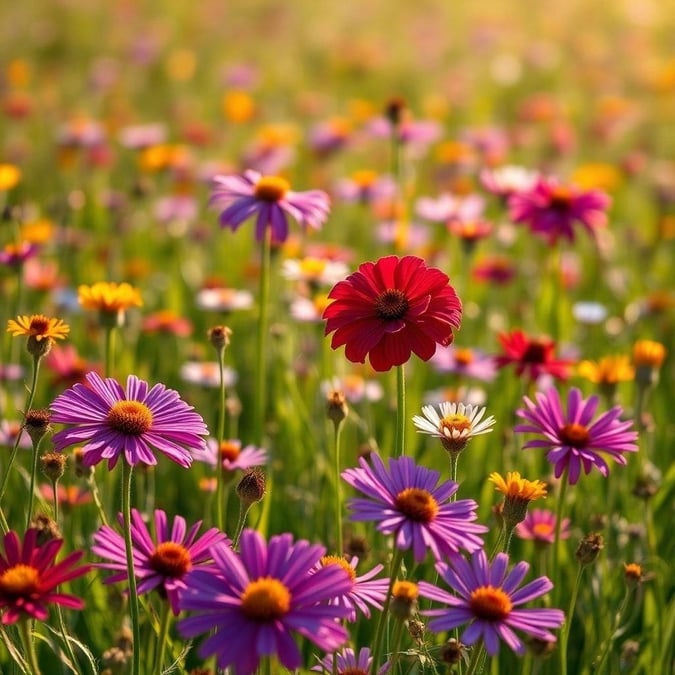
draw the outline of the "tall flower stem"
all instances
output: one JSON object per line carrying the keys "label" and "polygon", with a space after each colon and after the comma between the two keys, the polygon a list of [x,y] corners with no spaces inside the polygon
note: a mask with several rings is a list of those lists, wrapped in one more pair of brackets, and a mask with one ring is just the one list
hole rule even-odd
{"label": "tall flower stem", "polygon": [[247,516],[249,511],[251,507],[251,504],[245,505],[243,501],[240,504],[240,509],[238,522],[236,526],[235,533],[232,539],[232,549],[237,550],[239,539],[245,525]]}
{"label": "tall flower stem", "polygon": [[390,666],[389,670],[393,673],[397,673],[396,672],[400,654],[400,647],[402,639],[403,631],[405,624],[405,620],[397,618],[392,643],[392,655],[390,661]]}
{"label": "tall flower stem", "polygon": [[31,633],[31,628],[32,620],[25,618],[19,621],[19,629],[23,650],[23,655],[29,665],[31,674],[34,675],[40,675],[40,673],[35,646]]}
{"label": "tall flower stem", "polygon": [[398,573],[400,569],[403,555],[402,551],[395,547],[391,563],[390,572],[390,579],[387,594],[379,617],[373,642],[373,659],[371,669],[371,675],[377,675],[379,669],[378,665],[381,659],[383,648],[383,639],[391,601],[393,587]]}
{"label": "tall flower stem", "polygon": [[[23,431],[23,424],[17,434],[7,467],[6,467],[0,488],[0,502],[4,496],[12,466],[16,456]],[[32,378],[28,398],[25,409],[27,411],[31,409],[34,401],[38,376],[39,372],[41,358],[38,356],[34,356],[33,361]]]}
{"label": "tall flower stem", "polygon": [[569,467],[566,467],[563,473],[560,484],[560,490],[556,512],[556,520],[555,533],[553,547],[552,574],[552,580],[555,585],[556,591],[556,601],[553,606],[557,606],[557,601],[559,590],[559,580],[558,576],[560,561],[560,551],[563,514],[564,505],[568,482]]}
{"label": "tall flower stem", "polygon": [[561,675],[567,675],[567,660],[568,642],[576,603],[581,579],[585,565],[579,563],[579,565],[572,592],[565,622],[561,630],[559,647],[560,663],[560,671]]}
{"label": "tall flower stem", "polygon": [[396,457],[402,457],[405,453],[405,424],[406,420],[405,415],[405,366],[402,364],[397,367],[397,405],[396,428]]}
{"label": "tall flower stem", "polygon": [[126,552],[128,583],[129,581],[129,604],[131,616],[133,639],[132,664],[131,675],[140,675],[140,632],[138,599],[133,557],[133,546],[131,534],[131,498],[132,466],[123,460],[122,491],[122,507],[124,523],[124,535]]}
{"label": "tall flower stem", "polygon": [[[39,441],[33,443],[33,458],[31,470],[28,505],[27,512],[26,530],[30,527],[34,503],[35,481],[36,481],[37,469],[39,457],[39,449],[42,439],[37,440]],[[56,490],[56,486],[54,484],[54,490]]]}
{"label": "tall flower stem", "polygon": [[615,617],[611,631],[606,641],[595,671],[601,675],[603,671],[611,650],[611,646],[618,635],[617,631],[618,631],[621,619],[627,608],[632,592],[631,588],[627,587],[620,607]]}
{"label": "tall flower stem", "polygon": [[483,642],[482,640],[475,646],[465,675],[477,675],[481,673],[483,669],[487,653]]}
{"label": "tall flower stem", "polygon": [[115,325],[105,325],[105,332],[104,357],[104,377],[107,378],[112,376],[114,362],[115,342]]}
{"label": "tall flower stem", "polygon": [[341,478],[341,444],[340,446],[342,423],[334,423],[334,430],[335,464],[335,483],[336,537],[336,548],[338,556],[342,556],[343,552],[342,515],[342,501]]}
{"label": "tall flower stem", "polygon": [[257,338],[256,371],[255,382],[253,426],[254,442],[259,447],[263,445],[264,435],[266,400],[266,343],[269,337],[267,333],[271,258],[271,245],[272,229],[267,227],[262,243],[260,265],[259,310]]}
{"label": "tall flower stem", "polygon": [[224,524],[224,479],[221,455],[221,447],[224,440],[224,434],[226,411],[226,391],[224,373],[224,348],[218,351],[219,375],[219,405],[217,438],[216,467],[217,474],[216,495],[216,523],[218,528],[222,531],[225,529]]}
{"label": "tall flower stem", "polygon": [[61,607],[60,605],[56,605],[57,619],[63,642],[74,669],[77,669],[78,663],[68,634],[66,628]]}
{"label": "tall flower stem", "polygon": [[157,640],[155,655],[155,664],[154,671],[155,675],[161,675],[163,671],[163,665],[165,653],[166,652],[167,640],[171,618],[171,612],[169,603],[166,600],[162,605],[162,610],[160,620],[160,628]]}

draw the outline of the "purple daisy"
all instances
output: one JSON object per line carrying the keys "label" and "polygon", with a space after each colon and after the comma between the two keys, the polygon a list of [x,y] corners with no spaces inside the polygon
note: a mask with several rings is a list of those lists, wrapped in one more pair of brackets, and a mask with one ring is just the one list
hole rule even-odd
{"label": "purple daisy", "polygon": [[599,397],[595,395],[584,401],[580,389],[572,388],[568,393],[567,414],[563,410],[559,393],[554,387],[544,392],[535,392],[536,404],[524,396],[525,408],[517,410],[516,414],[527,422],[514,427],[514,431],[541,434],[545,438],[528,441],[522,449],[543,448],[548,450],[546,458],[555,468],[555,476],[560,477],[565,470],[569,469],[569,484],[577,483],[582,468],[587,475],[595,465],[603,476],[607,477],[610,469],[600,453],[605,453],[619,464],[624,465],[628,462],[622,453],[637,451],[637,433],[632,427],[632,421],[621,421],[622,408],[618,405],[591,422],[599,404]]}
{"label": "purple daisy", "polygon": [[269,456],[267,450],[250,444],[242,448],[241,440],[233,439],[226,439],[219,444],[215,438],[208,438],[206,442],[206,452],[193,452],[193,459],[202,461],[216,468],[219,455],[221,460],[223,470],[229,472],[239,469],[245,470],[250,468],[267,464]]}
{"label": "purple daisy", "polygon": [[[352,648],[347,647],[340,652],[328,655],[323,658],[318,665],[314,666],[311,670],[329,674],[346,675],[368,675],[371,669],[373,659],[369,648],[365,647],[360,649],[357,654]],[[390,667],[389,661],[378,670],[378,675],[382,675],[388,671]]]}
{"label": "purple daisy", "polygon": [[442,562],[436,563],[436,570],[453,592],[449,592],[423,581],[418,584],[420,595],[450,605],[444,609],[434,609],[422,611],[423,615],[435,617],[428,626],[431,631],[438,632],[451,630],[466,623],[470,623],[461,636],[461,642],[472,645],[482,638],[488,653],[492,656],[498,654],[500,639],[504,640],[511,649],[522,656],[526,647],[513,631],[516,629],[550,643],[556,640],[555,636],[546,629],[559,628],[564,622],[564,614],[561,610],[540,608],[519,609],[515,607],[543,595],[552,589],[553,585],[547,577],[540,577],[518,589],[530,567],[527,562],[519,562],[507,573],[509,558],[506,553],[499,553],[490,563],[483,549],[474,554],[470,562],[459,556],[453,556],[452,566]]}
{"label": "purple daisy", "polygon": [[444,555],[456,554],[461,548],[471,552],[482,547],[483,543],[478,535],[487,531],[487,527],[475,523],[477,502],[467,499],[446,503],[459,487],[453,480],[438,484],[439,472],[416,465],[411,457],[390,458],[388,469],[377,454],[371,453],[372,467],[365,458],[360,458],[360,468],[346,469],[341,476],[351,486],[365,494],[367,498],[353,498],[347,504],[354,513],[350,517],[356,521],[378,521],[377,529],[385,534],[395,534],[395,545],[403,551],[412,547],[416,562],[423,561],[429,548],[437,560]]}
{"label": "purple daisy", "polygon": [[221,225],[236,231],[245,220],[256,215],[256,239],[262,242],[268,225],[271,229],[272,240],[276,243],[284,242],[288,235],[288,217],[295,219],[300,225],[319,229],[328,216],[330,205],[329,197],[325,192],[318,190],[299,192],[291,191],[289,182],[279,176],[263,176],[254,170],[246,170],[242,176],[214,176],[210,204],[222,209],[219,219]]}
{"label": "purple daisy", "polygon": [[293,638],[293,633],[298,633],[313,642],[322,650],[331,652],[343,645],[349,635],[339,620],[348,616],[349,608],[328,604],[331,599],[350,590],[353,582],[340,565],[329,565],[310,573],[325,552],[324,547],[301,540],[294,543],[291,534],[272,536],[268,544],[256,531],[246,529],[240,538],[240,554],[221,544],[211,548],[216,570],[194,570],[186,576],[187,589],[180,595],[180,609],[196,612],[178,623],[180,634],[188,638],[215,631],[201,645],[199,653],[202,658],[216,656],[219,669],[233,666],[236,675],[247,675],[257,670],[261,657],[275,655],[286,669],[294,670],[302,666],[302,656]]}
{"label": "purple daisy", "polygon": [[353,556],[350,561],[341,556],[323,556],[317,566],[317,570],[330,565],[340,565],[349,575],[352,585],[351,589],[345,593],[332,599],[331,604],[347,607],[351,611],[346,621],[353,622],[357,619],[357,609],[370,619],[370,612],[369,605],[382,611],[389,584],[389,578],[376,579],[372,578],[382,571],[384,565],[378,564],[368,572],[360,576],[356,576],[356,567],[360,558]]}
{"label": "purple daisy", "polygon": [[199,414],[179,397],[179,393],[159,383],[150,388],[147,383],[132,375],[127,378],[126,392],[116,380],[109,378],[103,380],[97,373],[91,372],[86,375],[86,384],[76,384],[57,397],[51,405],[52,421],[77,426],[56,433],[52,439],[57,452],[73,444],[83,444],[83,461],[85,466],[92,466],[107,458],[109,468],[113,468],[122,454],[132,467],[140,462],[154,466],[157,462],[153,449],[158,450],[183,467],[190,467],[193,458],[188,449],[205,449],[204,436],[208,434],[207,427]]}
{"label": "purple daisy", "polygon": [[479,350],[470,348],[462,348],[451,345],[445,347],[438,345],[435,353],[429,362],[438,373],[452,373],[487,382],[494,380],[497,374],[497,365],[495,359]]}
{"label": "purple daisy", "polygon": [[[527,513],[524,520],[516,525],[515,532],[519,538],[527,540],[533,540],[537,546],[546,546],[554,544],[557,517],[553,511],[542,509],[533,509]],[[571,536],[569,528],[570,522],[570,518],[564,518],[561,523],[560,539],[567,539]]]}
{"label": "purple daisy", "polygon": [[525,223],[529,225],[533,233],[543,236],[550,243],[554,243],[560,238],[564,238],[571,242],[574,241],[573,225],[578,222],[592,235],[596,228],[604,226],[607,221],[606,211],[612,201],[607,195],[597,190],[583,191],[575,186],[560,185],[555,179],[541,177],[531,189],[513,193],[508,201],[510,217],[515,223]]}
{"label": "purple daisy", "polygon": [[[188,531],[184,517],[176,516],[170,528],[165,511],[157,509],[154,514],[155,534],[154,540],[139,512],[132,508],[131,531],[135,575],[138,580],[137,592],[140,596],[155,589],[168,601],[175,616],[179,613],[178,602],[179,592],[185,588],[184,577],[189,571],[198,567],[212,567],[213,563],[209,549],[212,545],[223,542],[229,544],[227,536],[214,527],[197,537],[201,521],[196,522]],[[95,545],[91,548],[95,554],[112,562],[98,563],[96,567],[118,571],[103,582],[109,584],[128,580],[125,541],[123,535],[108,526],[102,526],[94,535]],[[119,513],[118,520],[123,528],[123,516]]]}

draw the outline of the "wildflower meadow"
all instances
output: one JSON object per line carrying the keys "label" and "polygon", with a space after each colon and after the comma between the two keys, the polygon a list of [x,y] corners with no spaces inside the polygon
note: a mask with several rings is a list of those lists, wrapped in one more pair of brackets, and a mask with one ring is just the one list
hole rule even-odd
{"label": "wildflower meadow", "polygon": [[540,2],[275,2],[23,0],[0,10],[0,675],[119,675],[324,673],[328,675],[618,675],[675,675],[675,461],[673,350],[675,319],[675,14],[655,0]]}

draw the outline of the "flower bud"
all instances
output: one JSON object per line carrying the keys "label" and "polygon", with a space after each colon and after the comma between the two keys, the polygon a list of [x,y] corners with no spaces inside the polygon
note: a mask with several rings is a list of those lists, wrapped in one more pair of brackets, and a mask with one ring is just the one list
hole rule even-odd
{"label": "flower bud", "polygon": [[336,427],[348,416],[348,409],[344,393],[338,390],[331,390],[327,396],[327,417],[333,422]]}
{"label": "flower bud", "polygon": [[58,481],[63,475],[65,471],[65,467],[67,460],[67,456],[61,453],[51,452],[43,454],[40,458],[40,463],[42,471],[48,479],[54,483]]}
{"label": "flower bud", "polygon": [[208,330],[207,334],[210,342],[218,354],[220,354],[229,346],[232,333],[231,329],[228,327],[219,325],[213,327]]}
{"label": "flower bud", "polygon": [[258,469],[251,469],[244,474],[236,488],[237,495],[243,504],[247,507],[262,500],[265,494],[266,483],[264,473]]}
{"label": "flower bud", "polygon": [[419,593],[418,586],[414,582],[404,581],[397,581],[393,583],[392,594],[392,598],[390,606],[390,613],[396,618],[402,620],[407,620],[417,611],[417,600]]}
{"label": "flower bud", "polygon": [[25,414],[24,427],[31,439],[34,448],[37,447],[42,439],[51,429],[50,423],[51,415],[49,409],[37,409],[30,410]]}
{"label": "flower bud", "polygon": [[581,565],[587,565],[595,561],[601,551],[604,547],[604,540],[602,535],[598,533],[591,533],[583,538],[579,543],[578,547],[575,553],[577,559]]}

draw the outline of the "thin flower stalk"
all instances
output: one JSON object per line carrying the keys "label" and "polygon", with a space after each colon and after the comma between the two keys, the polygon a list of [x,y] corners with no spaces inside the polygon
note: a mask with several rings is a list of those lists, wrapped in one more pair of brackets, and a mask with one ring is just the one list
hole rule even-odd
{"label": "thin flower stalk", "polygon": [[267,400],[266,356],[267,350],[266,346],[269,338],[267,329],[268,319],[270,285],[272,229],[267,227],[264,235],[260,255],[260,273],[258,302],[259,306],[258,327],[256,349],[255,395],[254,396],[253,433],[255,445],[262,446],[264,438],[265,415]]}
{"label": "thin flower stalk", "polygon": [[553,546],[552,573],[551,577],[555,585],[554,590],[556,602],[558,598],[558,589],[560,588],[559,577],[558,578],[560,563],[561,535],[563,518],[563,513],[564,505],[568,483],[569,465],[564,471],[560,482],[560,486],[556,511],[556,522]]}
{"label": "thin flower stalk", "polygon": [[561,628],[559,649],[560,661],[560,667],[561,675],[567,675],[567,665],[568,645],[569,637],[580,586],[582,574],[586,565],[580,562],[578,568],[571,595],[565,622]]}
{"label": "thin flower stalk", "polygon": [[155,654],[155,662],[154,671],[155,675],[161,675],[164,671],[163,665],[166,651],[168,635],[171,622],[171,608],[168,602],[162,603],[162,609],[160,618],[159,631],[157,639]]}
{"label": "thin flower stalk", "polygon": [[225,528],[225,503],[226,497],[224,487],[224,472],[220,458],[220,448],[224,440],[224,434],[226,411],[226,389],[224,373],[224,359],[225,349],[218,350],[219,380],[219,404],[217,437],[218,449],[218,460],[216,466],[216,525],[222,532]]}
{"label": "thin flower stalk", "polygon": [[37,655],[34,642],[32,635],[32,620],[26,617],[19,622],[19,632],[23,649],[23,655],[26,659],[30,669],[31,675],[41,675],[38,663]]}
{"label": "thin flower stalk", "polygon": [[396,429],[396,457],[402,457],[405,453],[405,405],[406,401],[405,390],[405,365],[402,364],[397,367],[397,406]]}
{"label": "thin flower stalk", "polygon": [[335,483],[335,501],[336,523],[336,548],[338,557],[343,555],[343,534],[342,511],[342,492],[341,469],[341,437],[342,423],[334,423],[334,430],[335,466],[335,473],[334,477]]}

